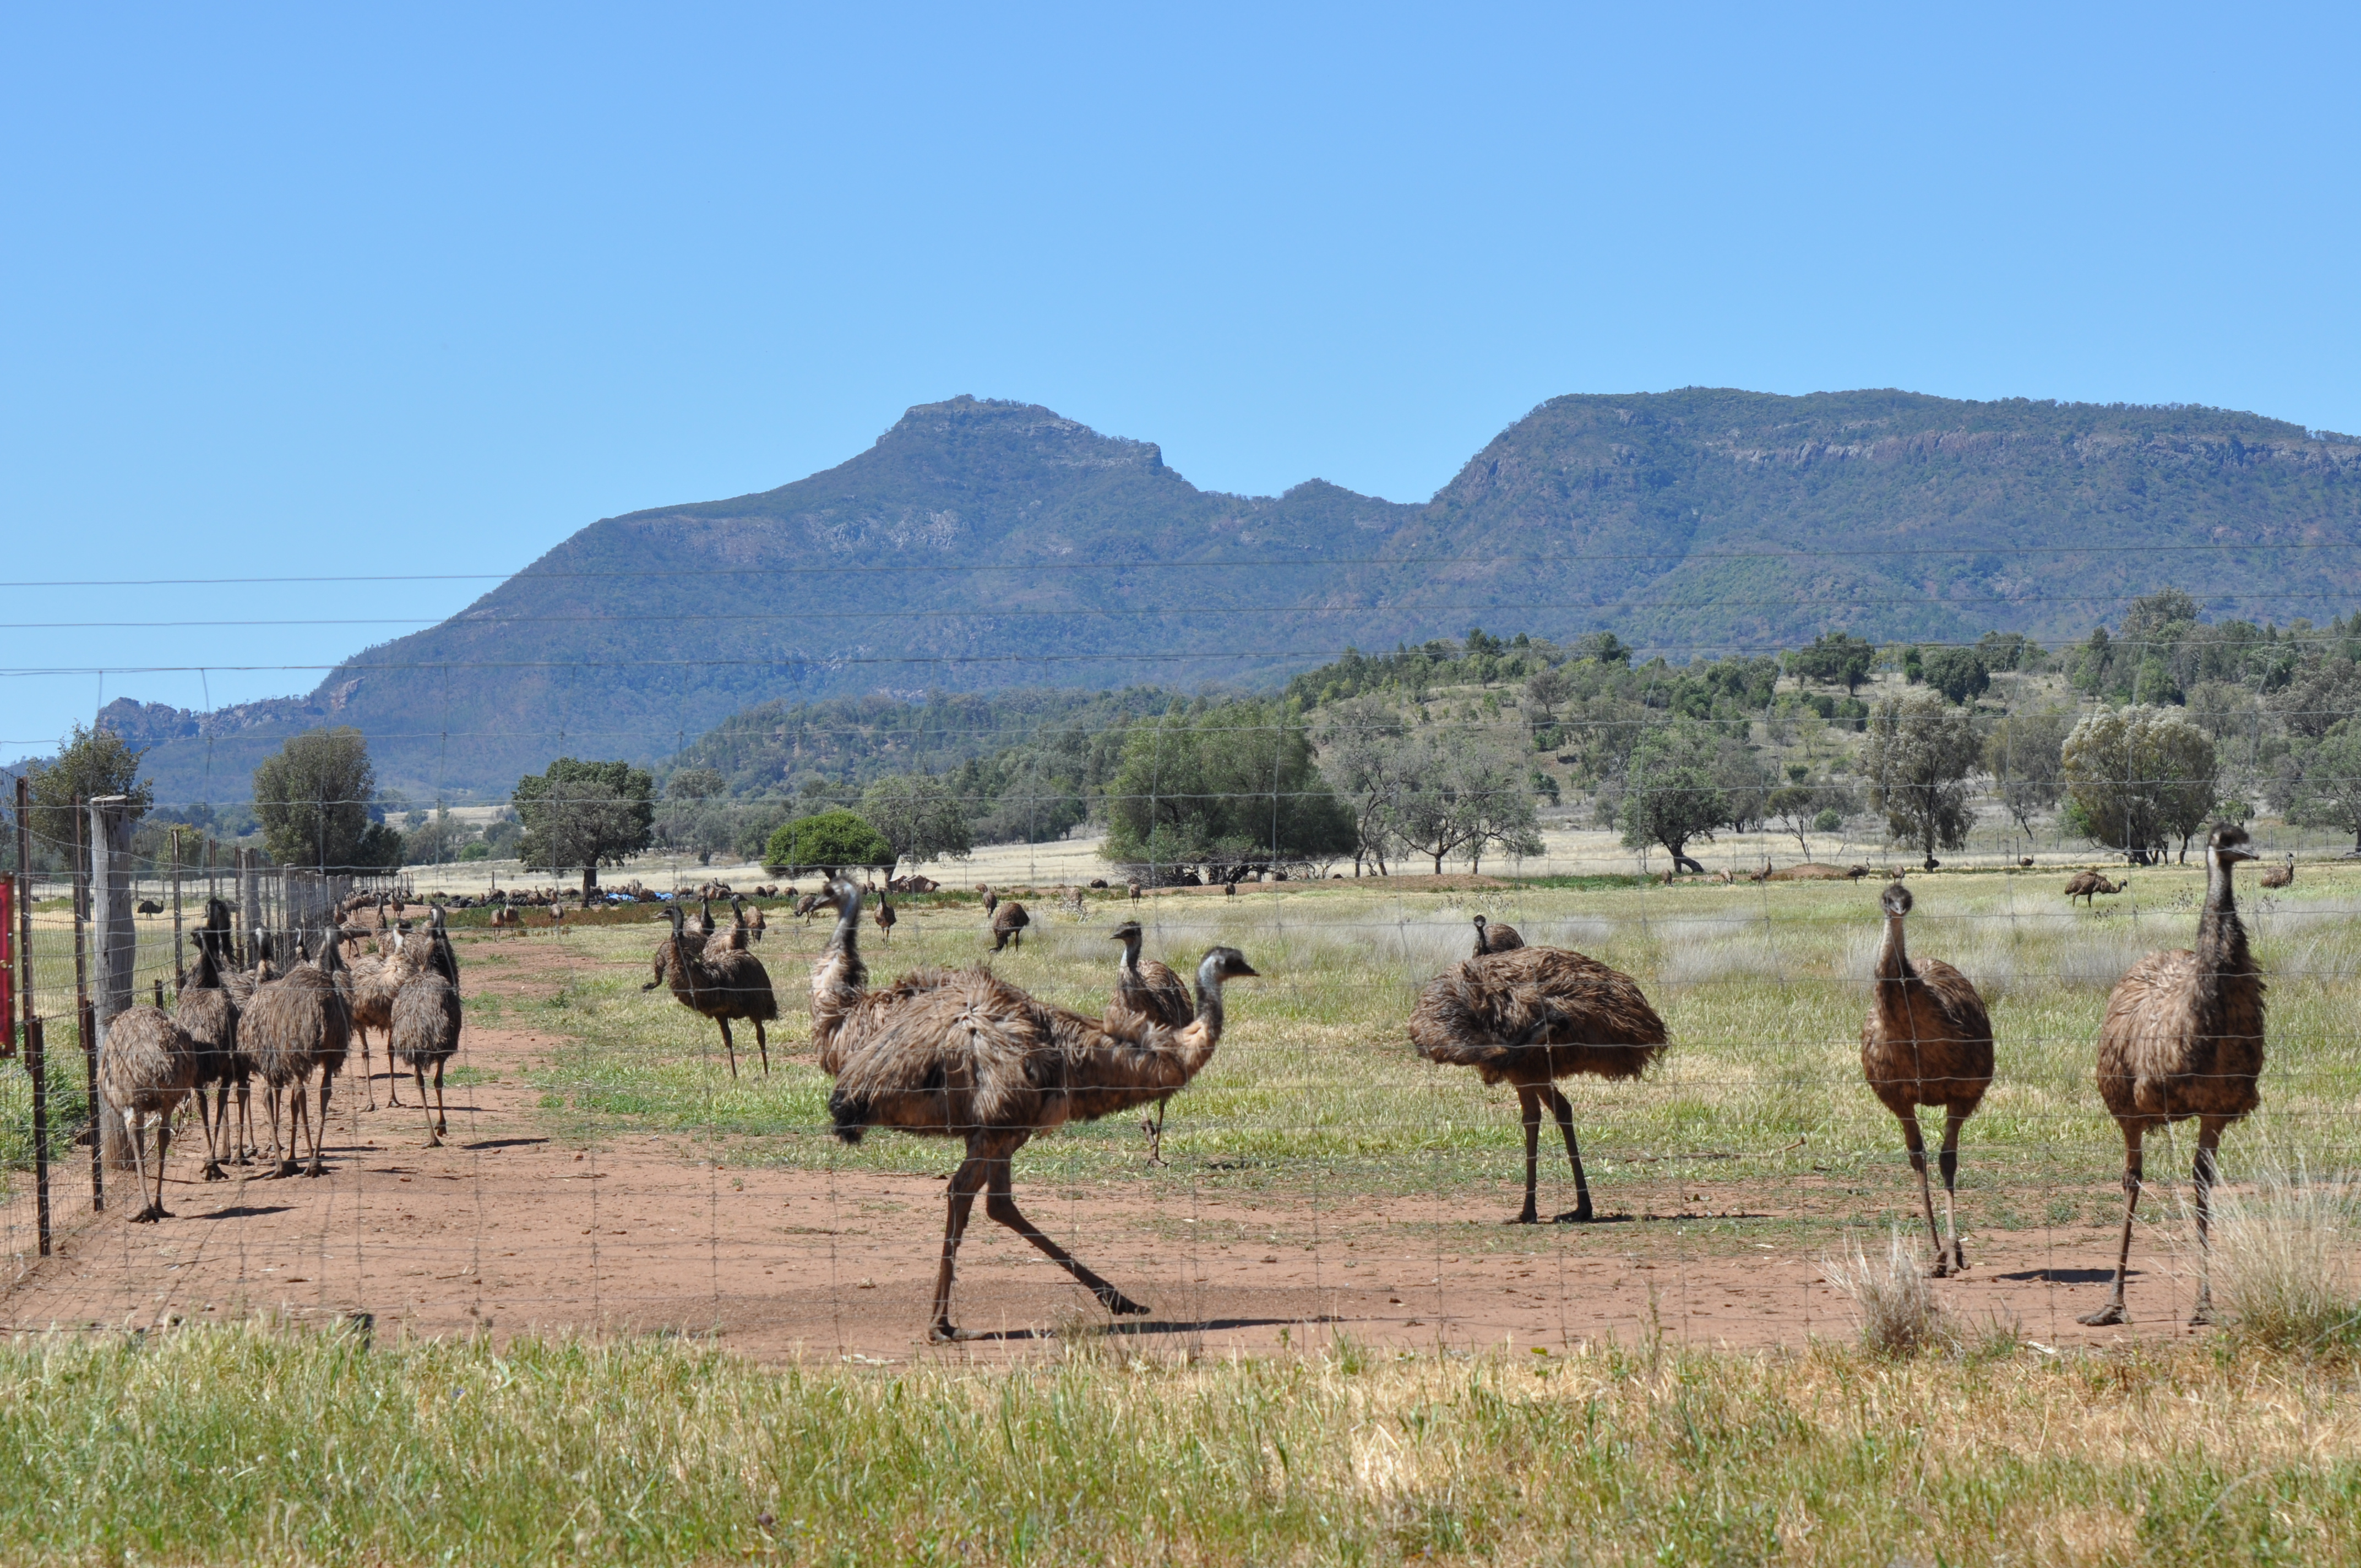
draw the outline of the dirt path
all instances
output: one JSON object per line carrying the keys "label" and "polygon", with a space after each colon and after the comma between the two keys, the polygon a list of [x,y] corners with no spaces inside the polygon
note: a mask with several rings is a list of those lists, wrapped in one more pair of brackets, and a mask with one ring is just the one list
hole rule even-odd
{"label": "dirt path", "polygon": [[[1019,1239],[977,1214],[963,1252],[955,1314],[963,1326],[999,1336],[948,1352],[922,1343],[940,1238],[940,1176],[717,1168],[679,1138],[641,1136],[581,1146],[548,1137],[526,1072],[567,1043],[555,1035],[469,1026],[460,1060],[491,1080],[451,1091],[447,1146],[423,1148],[423,1118],[412,1107],[351,1113],[360,1085],[339,1081],[324,1178],[200,1182],[185,1149],[173,1157],[167,1223],[133,1226],[114,1213],[83,1222],[0,1300],[0,1325],[14,1332],[275,1315],[313,1321],[366,1310],[381,1336],[542,1332],[693,1334],[765,1359],[1023,1354],[1060,1323],[1105,1321],[1089,1298]],[[1300,1199],[1162,1198],[1144,1207],[1137,1190],[1029,1183],[1020,1156],[1016,1194],[1038,1224],[1155,1310],[1124,1325],[1148,1344],[1214,1352],[1322,1343],[1334,1332],[1384,1349],[1561,1344],[1600,1336],[1761,1347],[1850,1332],[1845,1305],[1794,1245],[1717,1240],[1692,1256],[1664,1244],[1661,1222],[1536,1228],[1523,1250],[1436,1250],[1437,1235],[1466,1235],[1465,1210],[1427,1197],[1352,1197],[1310,1210]],[[2071,1317],[2097,1302],[2112,1237],[2078,1228],[1975,1235],[1970,1275],[1939,1287],[1971,1324],[1997,1315],[2053,1346],[2184,1333],[2189,1284],[2148,1263],[2134,1282],[2134,1329],[2085,1331]],[[525,948],[500,988],[522,992],[565,973],[563,957]]]}

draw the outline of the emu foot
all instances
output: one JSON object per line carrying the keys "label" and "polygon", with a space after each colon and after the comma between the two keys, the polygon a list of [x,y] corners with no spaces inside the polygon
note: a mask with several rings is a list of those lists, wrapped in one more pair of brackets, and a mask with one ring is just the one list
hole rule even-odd
{"label": "emu foot", "polygon": [[152,1202],[128,1217],[128,1223],[148,1223],[172,1217],[158,1204]]}
{"label": "emu foot", "polygon": [[431,1130],[428,1138],[423,1146],[432,1148],[444,1146],[443,1142],[437,1132]]}
{"label": "emu foot", "polygon": [[1553,1217],[1553,1223],[1588,1223],[1594,1220],[1593,1207],[1586,1196],[1574,1210],[1562,1212]]}
{"label": "emu foot", "polygon": [[268,1179],[275,1179],[298,1176],[302,1173],[302,1167],[293,1158],[281,1158]]}
{"label": "emu foot", "polygon": [[966,1342],[981,1337],[972,1332],[959,1329],[945,1320],[939,1320],[930,1325],[928,1333],[928,1343],[944,1344]]}
{"label": "emu foot", "polygon": [[229,1179],[218,1160],[207,1162],[201,1171],[201,1179],[208,1182],[223,1181]]}
{"label": "emu foot", "polygon": [[1953,1273],[1965,1273],[1970,1266],[1964,1257],[1963,1246],[1958,1238],[1954,1238],[1950,1245],[1949,1266]]}
{"label": "emu foot", "polygon": [[2115,1300],[2095,1311],[2079,1316],[2077,1321],[2086,1326],[2111,1326],[2125,1324],[2128,1321],[2123,1301]]}

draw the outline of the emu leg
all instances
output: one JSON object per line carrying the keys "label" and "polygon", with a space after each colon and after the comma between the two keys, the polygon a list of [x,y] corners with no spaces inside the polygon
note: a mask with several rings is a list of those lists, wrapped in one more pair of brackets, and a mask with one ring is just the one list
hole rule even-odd
{"label": "emu leg", "polygon": [[734,1045],[728,1019],[717,1017],[716,1021],[724,1041],[730,1073],[734,1080],[738,1075],[734,1055]]}
{"label": "emu leg", "polygon": [[199,1115],[206,1135],[207,1160],[200,1175],[204,1181],[226,1180],[226,1173],[222,1169],[221,1136],[228,1132],[228,1084],[225,1082],[215,1087],[213,1108],[209,1117],[205,1091],[202,1087],[195,1093]]}
{"label": "emu leg", "polygon": [[1939,1168],[1946,1189],[1945,1223],[1949,1237],[1949,1264],[1954,1272],[1964,1272],[1967,1268],[1956,1221],[1955,1200],[1959,1139],[1967,1113],[1954,1108],[1948,1111],[1943,1143],[1938,1157]]}
{"label": "emu leg", "polygon": [[760,1055],[763,1072],[765,1077],[769,1076],[766,1036],[763,1021],[757,1017],[752,1022],[757,1033],[758,1049]]}
{"label": "emu leg", "polygon": [[985,1209],[990,1217],[1021,1235],[1096,1296],[1104,1307],[1115,1315],[1143,1315],[1149,1309],[1130,1299],[1030,1223],[1015,1204],[1011,1191],[1010,1159],[1006,1154],[990,1161]]}
{"label": "emu leg", "polygon": [[237,1142],[235,1153],[235,1162],[243,1165],[252,1165],[256,1150],[252,1120],[250,1082],[241,1080],[236,1086]]}
{"label": "emu leg", "polygon": [[310,1128],[311,1159],[308,1175],[317,1177],[324,1175],[322,1145],[328,1120],[333,1084],[333,1072],[324,1070],[318,1094],[318,1112],[315,1123]]}
{"label": "emu leg", "polygon": [[[444,1097],[444,1082],[445,1062],[438,1059],[435,1066],[434,1083],[435,1107],[435,1130],[438,1135],[447,1133],[447,1122],[445,1114]],[[422,1106],[423,1102],[423,1090],[422,1086],[421,1092]]]}
{"label": "emu leg", "polygon": [[1155,1104],[1155,1113],[1152,1119],[1143,1119],[1142,1127],[1149,1144],[1148,1162],[1152,1168],[1165,1165],[1160,1157],[1160,1143],[1166,1110],[1170,1099],[1169,1095],[1158,1100]]}
{"label": "emu leg", "polygon": [[401,1104],[398,1094],[399,1074],[399,1066],[391,1049],[390,1030],[388,1038],[389,1082],[389,1108],[399,1108]]}
{"label": "emu leg", "polygon": [[170,1138],[170,1117],[158,1118],[156,1124],[156,1154],[157,1167],[154,1179],[153,1200],[149,1207],[150,1217],[157,1219],[172,1217],[162,1205],[162,1190]]}
{"label": "emu leg", "polygon": [[2190,1322],[2192,1327],[2219,1322],[2210,1295],[2210,1248],[2211,1190],[2217,1179],[2216,1152],[2224,1124],[2209,1117],[2202,1120],[2192,1174],[2195,1212],[2200,1251],[2200,1275],[2197,1299]]}
{"label": "emu leg", "polygon": [[[435,1115],[426,1108],[423,1061],[413,1058],[412,1065],[421,1109],[425,1115],[428,1132],[427,1147],[440,1146],[441,1143]],[[440,1063],[437,1067],[438,1095],[441,1072]]]}
{"label": "emu leg", "polygon": [[2143,1132],[2128,1126],[2124,1130],[2126,1145],[2124,1183],[2125,1204],[2117,1266],[2109,1300],[2103,1308],[2078,1318],[2078,1321],[2087,1326],[2109,1326],[2126,1322],[2125,1294],[2130,1243],[2143,1175]]}
{"label": "emu leg", "polygon": [[1520,1213],[1509,1223],[1530,1224],[1537,1222],[1536,1194],[1537,1190],[1538,1139],[1541,1108],[1537,1091],[1521,1086],[1518,1090],[1524,1137],[1525,1161],[1525,1188],[1523,1206]]}
{"label": "emu leg", "polygon": [[1944,1277],[1949,1273],[1949,1257],[1934,1213],[1923,1135],[1914,1108],[1909,1113],[1898,1113],[1909,1160],[1921,1190],[1923,1212],[1927,1224],[1935,1255],[1932,1273],[1935,1277]]}
{"label": "emu leg", "polygon": [[[374,1095],[374,1076],[370,1052],[366,1030],[356,1027],[354,1033],[357,1036],[364,1065],[363,1077],[365,1091],[366,1108],[371,1111],[378,1109]],[[389,1044],[389,1069],[390,1094],[394,1080],[390,1048]],[[357,1113],[361,1107],[356,1104],[356,1132],[358,1132]]]}
{"label": "emu leg", "polygon": [[[135,1110],[125,1116],[135,1164],[136,1189],[144,1199],[147,1195],[148,1185],[144,1162],[145,1129],[140,1113]],[[151,1223],[159,1217],[156,1204],[151,1202],[128,1217],[132,1223]]]}
{"label": "emu leg", "polygon": [[928,1332],[930,1343],[952,1343],[962,1336],[950,1321],[948,1309],[955,1271],[955,1258],[971,1214],[976,1191],[985,1183],[986,1159],[972,1150],[952,1176],[947,1190],[947,1224],[934,1300],[933,1318]]}
{"label": "emu leg", "polygon": [[1593,1217],[1592,1203],[1579,1154],[1574,1127],[1570,1102],[1553,1085],[1546,1090],[1565,1146],[1576,1190],[1577,1201],[1576,1209],[1554,1216],[1555,1223],[1589,1223]]}

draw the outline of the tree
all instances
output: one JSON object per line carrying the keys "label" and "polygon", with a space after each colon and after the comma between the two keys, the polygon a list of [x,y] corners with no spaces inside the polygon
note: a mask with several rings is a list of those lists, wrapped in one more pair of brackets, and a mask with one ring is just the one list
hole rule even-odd
{"label": "tree", "polygon": [[2208,822],[2218,795],[2218,764],[2213,740],[2178,711],[2136,706],[2092,714],[2076,726],[2062,746],[2061,774],[2067,786],[2069,825],[2087,838],[2142,858],[2160,852],[2177,837],[2184,861],[2188,840]]}
{"label": "tree", "polygon": [[[1540,854],[1543,849],[1533,795],[1521,762],[1497,746],[1480,741],[1454,745],[1442,753],[1441,781],[1456,825],[1457,846],[1466,854],[1471,873],[1478,871],[1486,851],[1496,849],[1512,856]],[[1442,857],[1436,856],[1434,868],[1439,875]]]}
{"label": "tree", "polygon": [[1839,631],[1819,635],[1811,644],[1785,654],[1787,672],[1798,681],[1843,685],[1850,696],[1868,678],[1877,650],[1869,641]]}
{"label": "tree", "polygon": [[1714,770],[1715,781],[1725,801],[1725,821],[1738,831],[1746,832],[1761,825],[1767,816],[1769,796],[1776,783],[1775,775],[1740,735],[1725,735],[1717,745]]}
{"label": "tree", "polygon": [[277,864],[336,872],[381,869],[401,864],[402,849],[400,832],[370,818],[375,792],[374,773],[362,732],[349,726],[310,731],[291,738],[257,768],[253,776],[254,803],[269,852]]}
{"label": "tree", "polygon": [[941,779],[927,774],[903,774],[881,778],[871,783],[861,798],[860,814],[886,839],[896,862],[906,859],[915,865],[941,858],[965,859],[971,848],[971,829],[961,801]]}
{"label": "tree", "polygon": [[[1799,850],[1808,858],[1810,851],[1806,831],[1832,831],[1841,827],[1843,819],[1858,808],[1851,790],[1832,781],[1795,778],[1771,792],[1767,803],[1768,814],[1798,839]],[[1806,770],[1799,766],[1791,769],[1791,773],[1803,773]]]}
{"label": "tree", "polygon": [[1540,711],[1544,721],[1554,720],[1555,708],[1572,696],[1573,689],[1571,680],[1560,667],[1545,666],[1532,673],[1526,681],[1525,693],[1528,699]]}
{"label": "tree", "polygon": [[2356,853],[2361,853],[2361,721],[2347,719],[2334,725],[2325,736],[2301,754],[2301,775],[2289,816],[2300,825],[2331,827],[2354,833]]}
{"label": "tree", "polygon": [[1658,843],[1672,856],[1676,870],[1702,873],[1704,867],[1686,853],[1686,843],[1697,839],[1711,839],[1714,829],[1729,820],[1729,805],[1716,776],[1717,744],[1708,725],[1685,718],[1646,732],[1632,750],[1619,810],[1624,844],[1636,849]]}
{"label": "tree", "polygon": [[891,867],[895,854],[891,843],[869,821],[851,810],[836,808],[801,817],[781,826],[770,837],[764,856],[765,866],[790,873],[807,869],[839,870],[852,866]]}
{"label": "tree", "polygon": [[446,807],[438,807],[437,812],[403,837],[402,856],[405,864],[445,864],[462,859],[465,850],[479,838],[478,831],[472,826],[451,816]]}
{"label": "tree", "polygon": [[1317,768],[1304,722],[1292,704],[1238,701],[1203,704],[1134,722],[1126,737],[1121,763],[1106,790],[1109,831],[1101,853],[1112,861],[1167,864],[1268,860],[1320,861],[1352,852],[1356,838],[1351,815]]}
{"label": "tree", "polygon": [[555,874],[580,866],[585,899],[596,893],[598,864],[617,865],[651,847],[655,790],[651,774],[622,761],[593,762],[560,757],[542,774],[522,777],[511,796],[524,828],[519,854],[529,868],[549,867]]}
{"label": "tree", "polygon": [[710,799],[724,793],[726,782],[719,771],[709,767],[692,767],[676,771],[668,780],[665,790],[666,798],[677,801],[699,801]]}
{"label": "tree", "polygon": [[131,819],[135,822],[153,806],[153,785],[140,783],[137,778],[142,753],[109,729],[85,729],[76,723],[61,743],[59,755],[50,762],[31,764],[27,772],[37,864],[68,865],[73,861],[78,832],[87,836],[86,817],[80,807],[89,800],[116,795],[128,795]]}
{"label": "tree", "polygon": [[1374,865],[1379,875],[1386,872],[1388,861],[1402,840],[1406,795],[1415,787],[1416,748],[1411,743],[1403,716],[1379,698],[1365,694],[1335,704],[1327,710],[1318,740],[1326,754],[1322,769],[1351,814],[1355,834],[1355,875],[1360,875],[1365,865]]}
{"label": "tree", "polygon": [[1969,714],[1946,703],[1936,691],[1919,690],[1886,699],[1872,712],[1861,766],[1869,780],[1872,805],[1886,815],[1890,833],[1895,840],[1917,845],[1929,859],[1938,848],[1961,848],[1972,821],[1966,780],[1979,761],[1981,749]]}
{"label": "tree", "polygon": [[1949,702],[1965,705],[1987,691],[1991,685],[1990,672],[1982,653],[1974,648],[1939,647],[1924,654],[1920,670],[1926,685],[1938,691]]}
{"label": "tree", "polygon": [[2056,808],[2062,791],[2062,744],[2073,722],[2071,715],[2059,709],[2035,713],[2008,715],[1993,725],[1984,742],[1983,765],[1994,780],[2004,806],[2029,836],[2034,831],[2033,815]]}

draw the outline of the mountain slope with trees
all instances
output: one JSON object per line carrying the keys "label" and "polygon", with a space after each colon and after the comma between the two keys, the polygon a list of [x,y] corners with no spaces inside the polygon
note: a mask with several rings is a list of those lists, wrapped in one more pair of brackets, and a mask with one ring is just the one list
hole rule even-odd
{"label": "mountain slope with trees", "polygon": [[1106,436],[1037,406],[962,398],[913,408],[866,453],[774,491],[600,520],[444,624],[356,655],[307,696],[204,715],[125,700],[101,718],[148,752],[148,775],[164,801],[220,796],[290,734],[330,724],[361,728],[386,784],[423,798],[497,798],[515,778],[568,752],[655,762],[731,714],[761,703],[1057,687],[1270,685],[1345,647],[1414,643],[1488,622],[1561,640],[1609,630],[1643,655],[1788,648],[1836,629],[1877,641],[1965,642],[1987,631],[2075,639],[2158,585],[2183,587],[2215,618],[2325,620],[2361,595],[2361,443],[2256,415],[2206,409],[1958,401],[1890,390],[1780,396],[1695,388],[1669,393],[1555,398],[1501,433],[1427,504],[1380,501],[1314,479],[1273,499],[1199,490],[1145,443]]}

